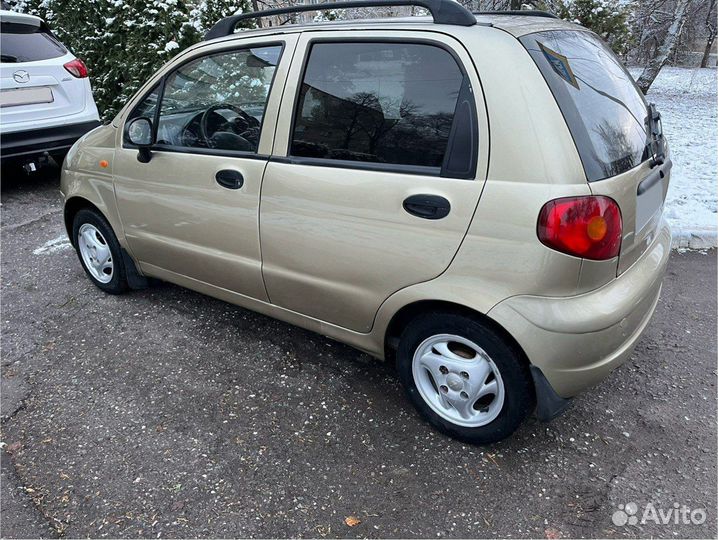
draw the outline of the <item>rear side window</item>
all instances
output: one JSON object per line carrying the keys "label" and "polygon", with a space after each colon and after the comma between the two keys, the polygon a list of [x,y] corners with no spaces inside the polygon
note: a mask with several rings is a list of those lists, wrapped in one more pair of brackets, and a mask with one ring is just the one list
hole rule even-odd
{"label": "rear side window", "polygon": [[7,63],[30,62],[45,60],[60,57],[67,53],[66,48],[43,28],[31,25],[12,23],[1,23],[0,28],[0,63]]}
{"label": "rear side window", "polygon": [[[291,156],[334,160],[425,167],[446,171],[447,165],[452,163],[449,143],[458,103],[465,105],[473,100],[468,80],[452,55],[441,47],[419,43],[381,43],[373,42],[327,43],[319,42],[312,46],[306,66],[295,115],[291,147]],[[467,107],[462,118],[464,140],[456,146],[455,154],[470,161],[475,139],[475,108]],[[455,158],[456,167],[466,173],[471,167]]]}
{"label": "rear side window", "polygon": [[575,142],[589,182],[617,175],[636,166],[648,157],[647,110],[645,100],[631,77],[613,53],[598,37],[584,31],[548,31],[523,36],[521,40],[542,72],[565,118]]}

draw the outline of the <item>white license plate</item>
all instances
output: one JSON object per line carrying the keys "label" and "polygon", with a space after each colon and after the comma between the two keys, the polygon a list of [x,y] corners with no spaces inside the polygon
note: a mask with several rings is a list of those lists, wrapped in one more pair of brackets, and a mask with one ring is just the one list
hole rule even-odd
{"label": "white license plate", "polygon": [[52,90],[48,87],[35,87],[33,88],[27,88],[5,89],[0,91],[0,107],[5,107],[45,103],[50,103],[54,101]]}
{"label": "white license plate", "polygon": [[636,226],[635,230],[637,234],[645,227],[662,207],[664,202],[663,196],[666,179],[665,177],[658,180],[644,192],[637,196],[636,215]]}

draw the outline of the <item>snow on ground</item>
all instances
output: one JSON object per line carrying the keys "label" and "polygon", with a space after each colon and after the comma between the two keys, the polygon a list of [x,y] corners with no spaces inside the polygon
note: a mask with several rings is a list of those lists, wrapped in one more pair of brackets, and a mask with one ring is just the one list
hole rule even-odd
{"label": "snow on ground", "polygon": [[[718,227],[718,200],[717,193],[718,161],[718,121],[716,111],[716,69],[664,67],[649,91],[647,98],[650,102],[654,102],[661,113],[664,132],[669,144],[673,166],[670,185],[666,203],[666,215],[673,228],[674,242],[682,247],[704,247],[715,246]],[[640,74],[640,70],[630,69],[635,78]]]}

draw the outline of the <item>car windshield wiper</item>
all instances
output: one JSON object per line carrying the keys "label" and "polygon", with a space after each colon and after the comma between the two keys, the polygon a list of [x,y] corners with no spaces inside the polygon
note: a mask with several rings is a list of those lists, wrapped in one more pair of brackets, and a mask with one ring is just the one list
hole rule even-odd
{"label": "car windshield wiper", "polygon": [[648,112],[646,122],[648,129],[648,134],[649,141],[648,146],[652,159],[650,164],[651,168],[664,163],[665,159],[665,142],[660,113],[658,112],[654,103],[649,103],[647,112]]}
{"label": "car windshield wiper", "polygon": [[18,62],[18,58],[16,56],[4,54],[0,54],[0,62],[12,63],[16,63]]}

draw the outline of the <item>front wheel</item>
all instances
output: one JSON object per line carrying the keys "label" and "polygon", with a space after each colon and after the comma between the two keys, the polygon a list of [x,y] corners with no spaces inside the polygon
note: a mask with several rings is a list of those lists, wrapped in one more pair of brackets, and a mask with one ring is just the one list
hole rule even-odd
{"label": "front wheel", "polygon": [[123,263],[120,245],[110,225],[102,215],[91,209],[81,209],[73,219],[73,240],[81,263],[87,275],[95,285],[104,291],[111,294],[120,294],[128,289],[126,271]]}
{"label": "front wheel", "polygon": [[425,419],[444,434],[474,444],[491,444],[511,435],[535,406],[535,393],[528,366],[514,346],[492,329],[476,319],[456,314],[437,314],[422,315],[412,321],[402,334],[397,353],[397,366],[400,378],[412,403]]}

